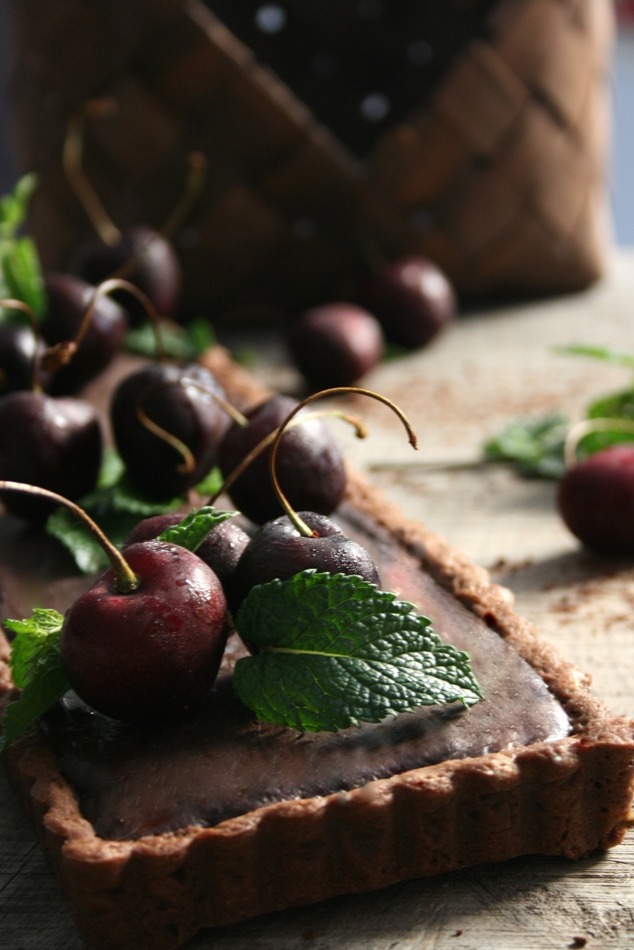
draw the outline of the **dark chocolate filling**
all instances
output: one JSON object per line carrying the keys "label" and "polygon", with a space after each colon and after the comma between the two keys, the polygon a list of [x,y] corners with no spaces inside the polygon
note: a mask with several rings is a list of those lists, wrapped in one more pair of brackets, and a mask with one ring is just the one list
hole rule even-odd
{"label": "dark chocolate filling", "polygon": [[55,749],[61,770],[77,793],[82,812],[103,838],[130,839],[195,825],[207,827],[273,802],[324,795],[361,786],[367,782],[445,760],[468,757],[566,736],[571,729],[567,716],[538,675],[494,632],[443,589],[385,531],[351,509],[343,509],[337,519],[347,533],[372,551],[385,585],[433,619],[434,629],[443,639],[468,652],[486,699],[468,711],[457,704],[442,708],[428,707],[383,723],[340,732],[300,735],[292,730],[257,722],[231,691],[231,671],[237,658],[245,653],[237,637],[231,638],[221,673],[205,707],[189,721],[156,731],[142,731],[114,722],[88,710],[71,695],[47,716],[44,726]]}
{"label": "dark chocolate filling", "polygon": [[386,129],[406,118],[415,109],[423,106],[458,54],[472,37],[485,33],[487,14],[497,0],[286,0],[207,0],[208,6],[265,64],[269,66],[356,155],[363,157]]}

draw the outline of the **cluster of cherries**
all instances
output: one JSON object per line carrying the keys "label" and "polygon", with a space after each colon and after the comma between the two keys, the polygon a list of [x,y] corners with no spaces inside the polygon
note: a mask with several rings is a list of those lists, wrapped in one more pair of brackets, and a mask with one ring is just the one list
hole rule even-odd
{"label": "cluster of cherries", "polygon": [[[346,486],[342,460],[323,421],[303,409],[313,399],[340,389],[309,397],[302,404],[274,395],[244,416],[219,426],[221,407],[218,385],[209,374],[216,399],[199,402],[199,417],[214,412],[216,458],[224,470],[232,469],[220,491],[228,489],[245,514],[263,526],[251,537],[232,520],[217,524],[194,553],[173,543],[156,540],[166,529],[182,522],[183,514],[160,515],[142,521],[132,530],[120,553],[77,505],[49,489],[0,479],[0,487],[5,497],[66,506],[82,520],[106,551],[112,566],[67,612],[60,640],[61,658],[70,684],[87,704],[106,715],[129,722],[152,722],[180,715],[201,702],[215,680],[226,644],[229,609],[234,615],[253,586],[278,578],[287,579],[306,569],[355,575],[379,585],[379,573],[368,551],[350,539],[327,516],[338,506]],[[123,381],[126,389],[161,373],[158,391],[178,397],[192,389],[192,398],[212,393],[200,367],[168,368],[156,363]],[[414,448],[417,440],[401,411],[382,396],[365,390],[354,389],[390,405],[402,419]],[[198,370],[196,385],[179,375],[175,385],[173,373],[193,373]],[[176,401],[174,418],[178,419],[183,407]],[[297,513],[293,505],[311,509]],[[197,412],[195,400],[188,408]],[[168,371],[169,385],[162,386]]]}

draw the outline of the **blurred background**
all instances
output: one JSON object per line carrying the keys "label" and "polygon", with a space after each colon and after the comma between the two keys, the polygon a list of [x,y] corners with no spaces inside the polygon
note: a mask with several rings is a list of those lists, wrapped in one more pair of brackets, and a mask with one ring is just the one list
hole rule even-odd
{"label": "blurred background", "polygon": [[[634,244],[634,141],[634,0],[616,0],[619,27],[613,63],[613,101],[614,111],[613,146],[610,181],[611,201],[616,241],[622,245]],[[16,176],[10,145],[10,118],[7,105],[8,91],[8,49],[7,16],[10,0],[0,0],[0,36],[2,44],[0,51],[0,192],[5,193],[13,185]]]}

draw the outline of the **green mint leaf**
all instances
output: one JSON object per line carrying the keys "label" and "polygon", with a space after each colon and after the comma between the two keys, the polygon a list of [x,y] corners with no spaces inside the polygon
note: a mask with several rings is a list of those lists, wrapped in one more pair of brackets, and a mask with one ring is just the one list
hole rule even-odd
{"label": "green mint leaf", "polygon": [[217,340],[215,332],[212,325],[205,318],[198,318],[187,325],[187,338],[195,358],[216,344]]}
{"label": "green mint leaf", "polygon": [[566,471],[563,456],[563,446],[569,427],[569,419],[557,411],[540,418],[514,420],[508,424],[491,440],[484,445],[484,455],[491,460],[515,462],[523,475],[527,475],[550,478],[561,478]]}
{"label": "green mint leaf", "polygon": [[31,617],[24,620],[5,620],[5,626],[16,634],[11,647],[10,667],[15,685],[23,690],[20,697],[6,707],[0,737],[0,752],[24,731],[29,724],[53,705],[70,688],[63,669],[59,649],[60,635],[63,623],[63,616],[54,610],[36,608]]}
{"label": "green mint leaf", "polygon": [[[142,520],[150,516],[174,512],[184,503],[184,498],[179,497],[163,502],[157,502],[142,495],[130,484],[124,472],[117,481],[104,488],[99,488],[79,501],[80,505],[96,522],[115,546],[121,547],[130,531]],[[69,551],[82,572],[91,574],[109,567],[109,562],[103,550],[81,522],[68,510],[60,507],[51,514],[46,523],[46,531],[61,542]],[[116,459],[112,458],[106,464],[111,468],[102,468],[100,479],[111,480],[117,465]]]}
{"label": "green mint leaf", "polygon": [[429,619],[417,615],[411,604],[395,600],[395,596],[355,576],[305,571],[286,581],[277,580],[253,588],[238,611],[235,625],[243,638],[259,646],[259,654],[237,661],[233,683],[238,697],[264,721],[290,726],[300,731],[333,731],[366,722],[378,722],[388,716],[411,711],[420,706],[462,702],[468,707],[482,699],[481,690],[469,667],[468,655],[443,642],[432,632]]}
{"label": "green mint leaf", "polygon": [[207,496],[215,495],[222,485],[224,480],[221,471],[218,467],[214,467],[196,487],[196,492],[203,498]]}
{"label": "green mint leaf", "polygon": [[180,524],[170,527],[158,536],[158,540],[176,544],[193,552],[197,549],[207,536],[217,525],[238,514],[236,511],[220,511],[208,506],[205,506],[189,513]]}
{"label": "green mint leaf", "polygon": [[106,489],[111,487],[117,483],[122,477],[125,471],[125,464],[117,452],[111,446],[106,446],[103,451],[102,464],[97,483],[97,489]]}
{"label": "green mint leaf", "polygon": [[4,626],[15,634],[11,649],[10,666],[14,683],[17,687],[22,688],[27,685],[31,675],[31,665],[39,656],[43,647],[50,643],[52,637],[58,639],[63,622],[63,616],[53,609],[35,608],[31,617],[24,620],[4,620]]}
{"label": "green mint leaf", "polygon": [[31,675],[20,696],[17,700],[8,704],[5,710],[0,737],[0,753],[12,742],[36,719],[45,712],[67,692],[70,687],[63,668],[57,639],[56,643],[51,643],[40,651],[37,658],[32,664]]}
{"label": "green mint leaf", "polygon": [[[194,321],[185,328],[168,321],[161,321],[161,337],[165,355],[171,358],[179,360],[194,360],[217,341],[211,324],[202,318]],[[126,336],[126,347],[127,351],[155,359],[158,355],[156,336],[152,323],[148,322],[139,327],[131,329]]]}
{"label": "green mint leaf", "polygon": [[13,237],[18,228],[25,222],[28,206],[31,196],[37,184],[37,176],[31,173],[23,176],[17,183],[12,193],[0,198],[0,236],[5,237]]}
{"label": "green mint leaf", "polygon": [[582,344],[572,344],[570,345],[553,347],[553,352],[562,355],[569,355],[593,358],[601,361],[624,366],[634,370],[634,355],[606,347]]}

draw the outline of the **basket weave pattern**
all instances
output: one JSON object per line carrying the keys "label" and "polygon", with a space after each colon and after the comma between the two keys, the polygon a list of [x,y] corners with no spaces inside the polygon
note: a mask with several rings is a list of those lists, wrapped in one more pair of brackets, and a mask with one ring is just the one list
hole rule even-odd
{"label": "basket weave pattern", "polygon": [[346,293],[350,281],[371,263],[407,252],[427,252],[442,265],[464,293],[568,290],[585,286],[600,274],[606,245],[603,205],[607,105],[606,72],[612,32],[610,0],[502,0],[495,8],[485,40],[475,40],[458,56],[428,105],[406,123],[391,128],[364,163],[354,158],[294,95],[197,0],[21,0],[13,5],[19,56],[12,74],[21,165],[39,172],[42,184],[34,201],[32,228],[47,267],[63,267],[78,242],[91,235],[90,226],[62,174],[61,151],[67,120],[89,97],[115,95],[120,107],[116,118],[92,122],[86,147],[86,168],[114,219],[121,228],[140,221],[160,225],[182,190],[188,152],[196,147],[208,155],[211,167],[205,193],[178,240],[185,271],[185,309],[213,317],[258,305],[293,308]]}

